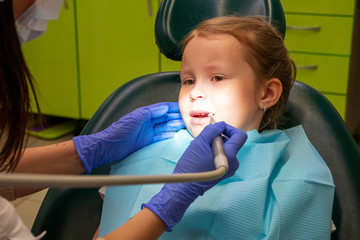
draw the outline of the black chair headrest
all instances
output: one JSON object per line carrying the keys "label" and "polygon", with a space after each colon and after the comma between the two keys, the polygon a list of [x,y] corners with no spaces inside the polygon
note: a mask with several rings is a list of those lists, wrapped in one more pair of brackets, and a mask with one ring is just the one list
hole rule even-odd
{"label": "black chair headrest", "polygon": [[155,25],[155,36],[156,42],[162,54],[163,54],[168,58],[179,61],[181,60],[181,49],[179,48],[179,44],[188,33],[204,20],[221,16],[265,16],[278,30],[283,37],[285,36],[286,26],[284,12],[280,0],[162,0],[157,15]]}

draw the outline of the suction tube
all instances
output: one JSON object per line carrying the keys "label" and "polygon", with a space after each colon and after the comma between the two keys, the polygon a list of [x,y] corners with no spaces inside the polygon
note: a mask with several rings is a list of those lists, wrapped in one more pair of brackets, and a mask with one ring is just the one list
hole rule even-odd
{"label": "suction tube", "polygon": [[31,174],[9,173],[0,173],[0,186],[7,187],[13,186],[14,187],[53,187],[58,188],[62,187],[77,188],[91,188],[104,186],[125,185],[153,184],[160,183],[196,182],[213,180],[220,178],[225,175],[228,170],[228,163],[223,146],[223,141],[221,135],[214,138],[212,144],[212,148],[214,155],[214,162],[216,170],[198,173],[175,174],[167,175],[134,175],[128,176],[90,175],[92,176],[84,175],[69,175],[47,174]]}

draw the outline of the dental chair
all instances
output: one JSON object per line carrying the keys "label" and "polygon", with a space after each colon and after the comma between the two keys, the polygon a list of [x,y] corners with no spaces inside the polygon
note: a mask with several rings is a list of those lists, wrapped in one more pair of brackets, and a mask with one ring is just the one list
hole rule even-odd
{"label": "dental chair", "polygon": [[[342,118],[328,100],[320,93],[306,84],[296,81],[292,90],[283,115],[284,122],[279,128],[287,128],[302,124],[308,137],[325,161],[332,172],[336,188],[333,211],[333,220],[337,229],[332,235],[332,239],[360,239],[360,153]],[[279,0],[230,0],[226,1],[212,0],[162,0],[157,15],[155,27],[156,40],[160,50],[166,57],[175,60],[181,60],[181,54],[176,44],[195,26],[204,19],[226,15],[235,15],[239,16],[252,15],[262,15],[267,17],[271,23],[277,27],[283,36],[285,36],[285,19],[283,10]],[[36,235],[43,231],[47,231],[45,238],[53,240],[60,239],[91,239],[100,222],[102,202],[97,189],[49,189],[36,218],[31,231]],[[142,76],[132,80],[115,90],[104,102],[82,130],[81,134],[91,134],[103,130],[113,122],[136,108],[158,102],[169,101],[176,102],[180,86],[179,72],[163,72]],[[108,174],[111,166],[105,166],[94,170],[91,174]]]}

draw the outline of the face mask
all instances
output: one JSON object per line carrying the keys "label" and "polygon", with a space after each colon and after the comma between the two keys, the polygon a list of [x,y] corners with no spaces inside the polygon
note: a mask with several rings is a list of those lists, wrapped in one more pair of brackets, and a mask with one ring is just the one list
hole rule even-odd
{"label": "face mask", "polygon": [[15,22],[19,38],[21,44],[32,40],[39,37],[46,31],[47,27],[48,21],[57,19],[62,6],[63,0],[36,0],[35,3],[30,6]]}

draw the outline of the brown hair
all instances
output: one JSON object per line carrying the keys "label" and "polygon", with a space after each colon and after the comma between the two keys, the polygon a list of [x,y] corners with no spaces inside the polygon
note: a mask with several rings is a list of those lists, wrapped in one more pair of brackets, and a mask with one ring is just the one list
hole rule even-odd
{"label": "brown hair", "polygon": [[25,141],[25,132],[28,121],[31,116],[31,111],[30,89],[33,94],[37,110],[40,114],[39,108],[34,89],[32,77],[26,65],[21,49],[15,26],[12,7],[12,1],[8,1],[0,2],[0,171],[13,171],[15,168],[21,156],[23,146]]}
{"label": "brown hair", "polygon": [[288,51],[285,46],[282,38],[275,27],[272,26],[261,17],[238,17],[228,16],[214,18],[207,20],[201,23],[191,32],[187,35],[181,44],[183,50],[190,40],[196,36],[200,36],[204,37],[215,34],[228,34],[236,38],[245,49],[246,53],[246,60],[258,76],[260,84],[269,79],[277,78],[281,81],[283,89],[281,96],[277,103],[273,106],[267,109],[260,124],[260,131],[267,129],[275,129],[282,113],[283,108],[288,99],[296,74],[296,68],[294,62],[290,59]]}

